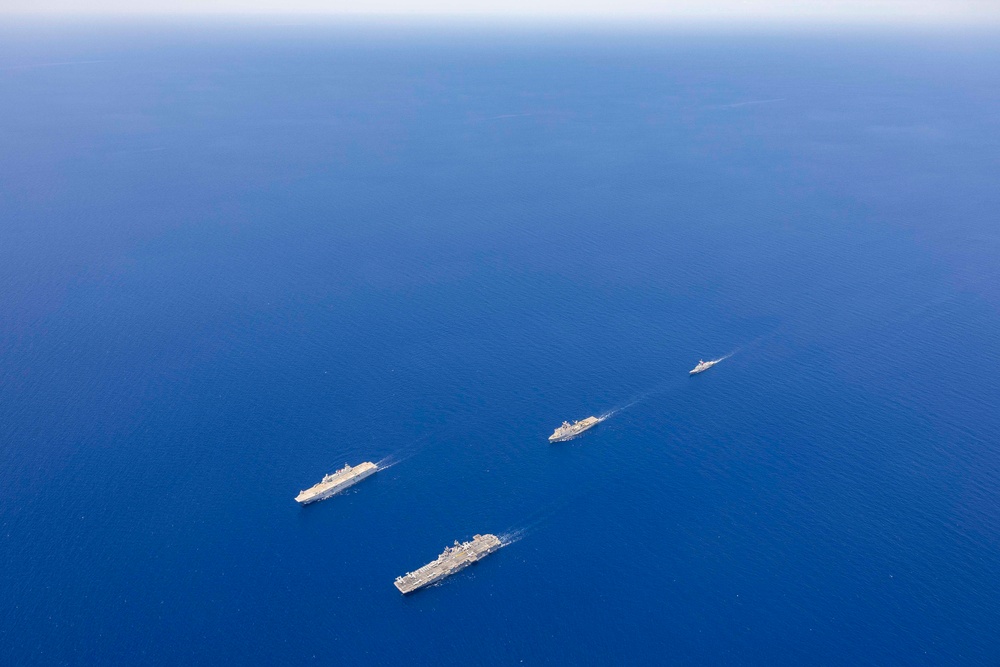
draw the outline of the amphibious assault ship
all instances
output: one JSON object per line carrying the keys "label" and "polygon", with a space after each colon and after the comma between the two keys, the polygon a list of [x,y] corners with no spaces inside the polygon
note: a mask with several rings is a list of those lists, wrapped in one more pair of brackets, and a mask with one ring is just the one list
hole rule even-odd
{"label": "amphibious assault ship", "polygon": [[707,370],[721,361],[723,359],[718,359],[705,362],[707,361],[700,360],[696,367],[689,372],[689,376],[703,372]]}
{"label": "amphibious assault ship", "polygon": [[552,435],[547,439],[551,442],[559,442],[567,440],[589,429],[601,422],[597,417],[591,416],[571,424],[565,420],[562,425],[556,429]]}
{"label": "amphibious assault ship", "polygon": [[322,481],[309,488],[300,492],[295,500],[303,505],[322,500],[327,498],[353,485],[376,472],[378,468],[373,462],[364,462],[354,466],[345,464],[344,468],[323,477]]}
{"label": "amphibious assault ship", "polygon": [[481,535],[476,534],[471,541],[462,543],[455,541],[453,546],[447,547],[437,559],[422,567],[397,578],[394,583],[398,590],[405,595],[443,579],[463,569],[499,549],[503,545],[498,537],[492,534]]}

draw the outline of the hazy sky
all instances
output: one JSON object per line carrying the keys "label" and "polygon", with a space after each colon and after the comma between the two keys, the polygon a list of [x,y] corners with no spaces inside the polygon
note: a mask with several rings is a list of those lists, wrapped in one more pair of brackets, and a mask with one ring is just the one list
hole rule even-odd
{"label": "hazy sky", "polygon": [[428,14],[595,17],[610,16],[626,19],[647,16],[668,20],[677,19],[689,20],[724,19],[891,22],[1000,22],[1000,0],[0,0],[0,12],[65,14],[78,13],[111,13],[116,14],[177,13],[286,14],[290,13],[423,15]]}

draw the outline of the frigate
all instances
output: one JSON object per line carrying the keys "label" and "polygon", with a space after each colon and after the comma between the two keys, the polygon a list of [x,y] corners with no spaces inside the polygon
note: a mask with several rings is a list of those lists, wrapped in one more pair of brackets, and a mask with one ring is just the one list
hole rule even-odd
{"label": "frigate", "polygon": [[601,419],[591,416],[571,424],[565,420],[560,427],[556,428],[554,432],[548,439],[551,442],[559,442],[567,440],[589,429],[601,422]]}
{"label": "frigate", "polygon": [[723,360],[721,358],[716,360],[706,361],[700,360],[696,367],[689,372],[689,376],[703,372],[707,370],[721,361]]}
{"label": "frigate", "polygon": [[295,500],[303,505],[322,500],[327,498],[355,484],[376,472],[378,468],[373,462],[364,462],[354,466],[347,464],[341,469],[323,477],[322,481],[309,488],[300,492]]}
{"label": "frigate", "polygon": [[418,569],[396,578],[395,585],[400,592],[405,595],[441,580],[463,569],[499,549],[503,544],[497,536],[492,534],[482,535],[476,534],[471,541],[460,543],[456,540],[453,546],[447,547],[437,559]]}

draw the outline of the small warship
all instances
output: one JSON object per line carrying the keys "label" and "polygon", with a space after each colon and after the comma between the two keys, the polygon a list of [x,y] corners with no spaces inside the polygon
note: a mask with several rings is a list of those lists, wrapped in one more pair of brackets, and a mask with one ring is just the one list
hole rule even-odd
{"label": "small warship", "polygon": [[302,505],[322,500],[327,498],[355,484],[376,472],[378,468],[373,462],[364,462],[354,466],[345,463],[344,468],[323,477],[322,481],[309,488],[300,492],[294,499]]}
{"label": "small warship", "polygon": [[394,583],[398,590],[405,595],[441,580],[463,569],[499,549],[503,544],[497,536],[492,534],[481,535],[476,534],[471,541],[462,543],[455,541],[453,546],[447,547],[437,559],[418,569],[397,578]]}
{"label": "small warship", "polygon": [[689,376],[703,372],[707,370],[721,361],[723,359],[718,359],[705,362],[707,361],[700,360],[696,367],[689,372]]}
{"label": "small warship", "polygon": [[576,436],[598,424],[601,420],[593,416],[591,416],[571,424],[565,420],[560,427],[556,428],[554,432],[548,439],[551,442],[559,442],[564,441]]}

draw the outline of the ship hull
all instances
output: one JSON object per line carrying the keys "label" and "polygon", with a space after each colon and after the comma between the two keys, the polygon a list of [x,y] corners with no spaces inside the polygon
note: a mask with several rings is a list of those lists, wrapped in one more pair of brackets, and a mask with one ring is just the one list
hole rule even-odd
{"label": "ship hull", "polygon": [[303,506],[324,500],[345,490],[377,472],[377,468],[371,468],[351,478],[333,485],[329,488],[318,493],[304,498],[296,498],[296,501]]}
{"label": "ship hull", "polygon": [[456,547],[453,552],[448,550],[437,559],[425,566],[396,579],[394,585],[403,595],[407,595],[438,582],[462,570],[501,548],[504,544],[494,535],[477,535],[474,540]]}
{"label": "ship hull", "polygon": [[567,433],[550,435],[548,439],[550,443],[563,442],[572,439],[596,426],[600,423],[601,419],[596,419],[591,423],[579,427],[579,428]]}
{"label": "ship hull", "polygon": [[572,439],[598,425],[595,423],[572,433],[560,436],[550,436],[549,439],[550,443],[563,442]]}

